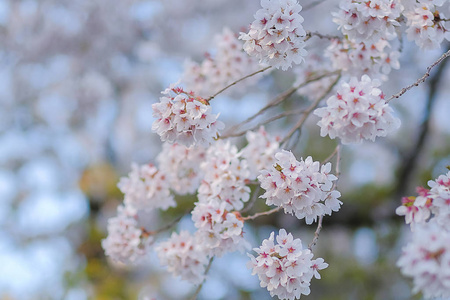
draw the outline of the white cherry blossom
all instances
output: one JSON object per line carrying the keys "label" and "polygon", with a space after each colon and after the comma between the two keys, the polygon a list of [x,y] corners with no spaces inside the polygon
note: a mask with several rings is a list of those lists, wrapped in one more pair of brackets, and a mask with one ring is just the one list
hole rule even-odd
{"label": "white cherry blossom", "polygon": [[206,149],[201,146],[188,147],[176,143],[172,144],[168,143],[164,143],[160,154],[158,155],[157,160],[159,163],[160,170],[166,174],[169,178],[170,188],[180,195],[190,194],[194,194],[198,188],[204,174],[199,165],[203,162],[206,155]]}
{"label": "white cherry blossom", "polygon": [[313,259],[313,253],[308,249],[303,249],[302,243],[300,239],[294,239],[291,233],[288,234],[285,229],[280,229],[278,236],[276,238],[277,244],[274,243],[274,232],[271,233],[269,239],[265,239],[260,247],[252,249],[258,254],[256,257],[248,253],[250,260],[247,266],[252,269],[252,275],[258,275],[261,287],[266,287],[272,297],[277,295],[279,299],[299,299],[301,295],[308,295],[310,292],[310,282],[313,276],[318,279],[321,279],[318,271],[329,267],[322,258]]}
{"label": "white cherry blossom", "polygon": [[329,135],[331,139],[339,137],[343,144],[356,143],[361,143],[363,139],[366,139],[374,141],[376,137],[385,136],[389,133],[398,128],[400,121],[392,113],[392,108],[384,101],[384,95],[378,87],[381,83],[376,80],[371,80],[369,76],[364,75],[359,82],[355,77],[351,78],[350,82],[344,82],[338,89],[336,94],[328,98],[326,107],[315,109],[314,114],[322,118],[317,124],[321,127],[321,136]]}
{"label": "white cherry blossom", "polygon": [[127,177],[122,177],[118,184],[119,189],[124,193],[124,202],[127,206],[132,207],[138,210],[144,210],[161,209],[165,210],[176,205],[173,197],[170,193],[170,184],[168,176],[163,172],[151,164],[145,164],[140,166],[133,162],[131,171]]}
{"label": "white cherry blossom", "polygon": [[286,70],[291,67],[293,63],[298,64],[304,61],[304,57],[307,53],[304,47],[305,43],[304,41],[306,34],[301,23],[305,20],[299,13],[303,7],[297,1],[293,0],[261,0],[262,9],[258,10],[255,15],[255,19],[251,25],[248,33],[241,33],[239,38],[245,41],[244,49],[249,55],[258,58],[261,63],[268,64],[276,68],[282,68],[282,70]]}
{"label": "white cherry blossom", "polygon": [[210,105],[205,99],[195,96],[194,93],[187,93],[181,88],[172,87],[165,90],[159,102],[152,105],[153,111],[153,115],[156,119],[152,126],[152,130],[156,132],[160,136],[162,141],[166,141],[172,143],[176,142],[184,145],[188,147],[194,145],[207,146],[217,138],[220,130],[224,128],[224,124],[216,118],[219,116],[212,114]]}
{"label": "white cherry blossom", "polygon": [[195,284],[200,284],[204,279],[205,269],[209,259],[195,236],[190,234],[188,231],[182,231],[178,234],[174,232],[169,239],[156,245],[155,248],[161,264],[168,267],[169,272],[173,273],[175,276],[179,276],[183,279]]}
{"label": "white cherry blossom", "polygon": [[403,248],[403,252],[397,263],[398,267],[400,267],[401,271],[405,276],[412,277],[414,285],[413,293],[422,292],[425,298],[437,298],[448,299],[450,296],[450,286],[449,282],[450,274],[450,234],[448,230],[444,230],[433,222],[417,225],[410,242]]}
{"label": "white cherry blossom", "polygon": [[282,150],[275,154],[276,161],[274,166],[267,170],[262,170],[258,178],[265,192],[261,197],[266,199],[266,205],[275,205],[284,208],[285,212],[295,215],[299,219],[305,218],[307,224],[311,224],[318,217],[326,214],[331,215],[332,211],[338,211],[342,203],[338,198],[341,194],[337,191],[332,191],[332,182],[338,178],[330,173],[331,167],[330,162],[320,167],[319,162],[314,162],[311,157],[297,161],[292,152]]}
{"label": "white cherry blossom", "polygon": [[101,243],[106,255],[110,257],[112,260],[126,264],[135,264],[140,262],[148,254],[149,248],[153,240],[152,236],[148,236],[138,227],[137,218],[137,211],[131,207],[123,206],[119,206],[117,209],[117,216],[109,219],[107,228],[108,232],[108,235]]}

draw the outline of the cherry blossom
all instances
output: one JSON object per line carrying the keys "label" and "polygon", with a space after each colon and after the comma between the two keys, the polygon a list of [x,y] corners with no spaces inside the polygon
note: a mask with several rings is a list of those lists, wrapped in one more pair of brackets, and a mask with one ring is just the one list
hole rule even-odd
{"label": "cherry blossom", "polygon": [[248,163],[245,159],[241,159],[241,156],[236,146],[230,144],[230,142],[216,141],[208,150],[204,162],[200,165],[205,175],[198,190],[198,198],[200,202],[209,202],[210,199],[217,199],[226,203],[227,210],[239,210],[243,208],[244,202],[248,201],[250,197],[250,189],[246,184],[246,180],[250,178],[250,173]]}
{"label": "cherry blossom", "polygon": [[304,61],[304,57],[307,53],[304,47],[304,40],[306,33],[301,23],[305,20],[299,13],[303,7],[297,1],[293,0],[261,0],[262,9],[258,10],[255,15],[255,20],[250,26],[249,33],[241,33],[239,38],[245,41],[244,49],[249,55],[257,58],[262,63],[268,64],[276,68],[282,68],[282,70],[286,70],[292,66],[292,63],[298,64]]}
{"label": "cherry blossom", "polygon": [[[243,50],[243,42],[237,38],[233,32],[228,28],[224,28],[222,33],[215,36],[214,39],[216,49],[216,53],[213,55],[208,54],[201,64],[199,64],[190,60],[185,63],[185,69],[181,81],[186,85],[186,89],[194,91],[198,95],[206,97],[212,95],[224,87],[233,82],[260,69],[259,65],[256,59],[247,55]],[[240,83],[240,90],[256,82],[261,76],[254,76]]]}
{"label": "cherry blossom", "polygon": [[418,196],[402,197],[402,205],[396,209],[396,213],[401,216],[404,215],[406,224],[411,224],[411,228],[414,229],[416,224],[431,221],[435,222],[444,228],[450,224],[450,171],[446,175],[440,175],[435,181],[431,180],[427,183],[431,189],[427,189],[419,186],[417,189]]}
{"label": "cherry blossom", "polygon": [[280,143],[279,145],[280,137],[276,136],[272,136],[261,126],[257,132],[249,131],[246,134],[246,138],[248,142],[247,146],[241,150],[242,157],[246,159],[248,163],[248,167],[250,171],[249,179],[255,180],[259,173],[260,170],[269,168],[275,160],[274,156],[277,151],[279,151]]}
{"label": "cherry blossom", "polygon": [[212,199],[207,203],[197,202],[192,214],[192,219],[197,229],[196,236],[204,251],[210,255],[215,255],[220,256],[227,252],[233,252],[237,250],[243,251],[250,246],[243,236],[243,227],[244,223],[239,213],[237,212],[229,212],[225,209],[227,204],[217,199]]}
{"label": "cherry blossom", "polygon": [[413,292],[422,292],[425,298],[441,297],[446,299],[450,297],[450,286],[449,282],[450,274],[450,233],[432,222],[424,224],[417,225],[410,242],[403,248],[403,252],[397,263],[404,275],[413,278],[414,286]]}
{"label": "cherry blossom", "polygon": [[146,235],[144,233],[138,226],[137,219],[137,211],[131,207],[123,206],[119,206],[117,209],[117,216],[109,219],[107,228],[108,236],[102,242],[102,246],[105,252],[105,254],[115,261],[127,264],[135,264],[141,261],[146,255],[153,240],[153,238]]}
{"label": "cherry blossom", "polygon": [[408,27],[406,30],[407,38],[414,41],[421,49],[432,49],[439,48],[444,39],[450,40],[450,34],[445,27],[445,22],[441,21],[441,20],[446,18],[442,13],[438,11],[436,6],[442,6],[445,1],[437,1],[421,0],[411,5],[409,5],[407,10],[403,13],[406,18],[406,24]]}
{"label": "cherry blossom", "polygon": [[364,42],[356,43],[347,39],[341,40],[334,39],[325,51],[324,56],[330,58],[334,70],[341,70],[343,74],[358,77],[366,75],[373,79],[378,79],[384,81],[388,80],[388,76],[392,69],[399,69],[400,65],[399,60],[400,52],[393,49],[390,42],[384,39],[380,39],[376,42],[372,43],[368,42]]}
{"label": "cherry blossom", "polygon": [[359,82],[355,77],[351,78],[350,82],[344,82],[338,89],[336,94],[328,98],[326,107],[315,109],[314,114],[322,118],[317,124],[321,127],[321,136],[329,135],[331,139],[339,137],[343,144],[356,143],[361,143],[363,139],[368,139],[374,141],[376,137],[386,135],[399,127],[400,121],[392,115],[392,110],[384,100],[384,95],[378,87],[381,83],[376,80],[371,80],[370,76],[364,75]]}
{"label": "cherry blossom", "polygon": [[175,276],[179,276],[183,279],[195,284],[200,284],[204,279],[205,268],[208,262],[208,258],[201,247],[201,244],[197,241],[195,236],[191,235],[188,231],[181,231],[178,235],[175,231],[169,239],[156,245],[155,250],[158,255],[161,264],[168,267],[169,272],[173,273]]}
{"label": "cherry blossom", "polygon": [[331,167],[331,163],[320,166],[319,162],[314,162],[311,157],[297,161],[292,152],[282,150],[275,154],[276,161],[274,166],[270,169],[261,171],[258,179],[261,183],[261,187],[266,190],[261,197],[266,199],[266,204],[283,207],[285,212],[295,215],[299,219],[305,218],[307,224],[311,224],[318,217],[326,214],[331,215],[332,211],[338,211],[342,202],[337,198],[341,196],[338,191],[332,190],[333,181],[337,180],[336,176],[330,174]]}
{"label": "cherry blossom", "polygon": [[288,234],[285,229],[280,229],[275,241],[274,232],[271,233],[269,239],[263,240],[262,245],[258,248],[252,249],[258,254],[256,257],[248,253],[250,260],[247,266],[252,269],[252,275],[258,275],[261,287],[265,287],[269,291],[271,296],[278,296],[279,299],[299,299],[301,295],[309,295],[310,291],[310,282],[313,276],[320,280],[320,275],[317,271],[327,268],[328,264],[321,258],[313,259],[313,253],[308,249],[303,249],[302,243],[300,239],[294,239],[291,233]]}
{"label": "cherry blossom", "polygon": [[166,141],[172,143],[176,142],[184,145],[188,147],[194,145],[207,146],[217,138],[220,130],[224,128],[224,124],[217,120],[218,116],[211,113],[211,107],[205,99],[195,96],[194,93],[186,93],[183,89],[173,87],[165,90],[159,102],[152,105],[153,111],[153,115],[156,119],[151,128],[160,136],[162,141]]}
{"label": "cherry blossom", "polygon": [[124,193],[124,203],[128,206],[133,207],[138,210],[144,210],[161,209],[165,210],[176,205],[173,197],[170,193],[170,184],[167,175],[151,164],[146,164],[139,166],[133,162],[132,166],[132,170],[128,175],[128,177],[122,177],[118,184],[119,189]]}
{"label": "cherry blossom", "polygon": [[444,227],[448,228],[450,224],[450,171],[446,175],[440,175],[435,181],[429,180],[428,184],[431,189],[430,192],[430,197],[433,199],[431,209],[433,213],[437,223]]}
{"label": "cherry blossom", "polygon": [[368,1],[342,0],[340,3],[340,11],[332,13],[334,22],[339,25],[338,29],[340,29],[344,35],[348,36],[350,40],[357,42],[375,43],[381,38],[391,40],[397,36],[395,27],[400,25],[397,20],[403,10],[400,0],[372,0]]}
{"label": "cherry blossom", "polygon": [[182,195],[195,193],[199,186],[203,176],[204,176],[203,172],[200,167],[201,162],[203,161],[206,155],[206,148],[199,146],[189,148],[176,143],[172,144],[168,143],[164,143],[161,153],[158,155],[157,160],[159,163],[160,170],[168,176],[171,189],[178,194]]}
{"label": "cherry blossom", "polygon": [[430,205],[431,207],[432,200],[429,196],[429,190],[421,188],[418,188],[418,192],[419,196],[417,197],[409,196],[411,197],[402,197],[402,205],[396,209],[396,214],[402,216],[404,215],[406,224],[411,224],[412,227],[417,223],[422,223],[428,220],[431,214]]}

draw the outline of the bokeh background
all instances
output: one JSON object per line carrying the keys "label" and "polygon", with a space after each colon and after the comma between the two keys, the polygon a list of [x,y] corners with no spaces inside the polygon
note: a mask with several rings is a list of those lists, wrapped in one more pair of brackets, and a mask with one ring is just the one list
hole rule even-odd
{"label": "bokeh background", "polygon": [[[157,101],[162,90],[180,78],[186,58],[200,62],[208,51],[214,53],[213,37],[227,27],[236,32],[245,30],[259,6],[259,1],[219,0],[119,0],[0,0],[0,299],[187,299],[196,288],[171,276],[161,266],[153,253],[145,264],[131,267],[114,264],[105,257],[100,242],[106,235],[106,224],[123,198],[115,184],[129,172],[131,162],[153,162],[161,147],[159,137],[151,132],[152,117],[151,104]],[[402,195],[414,195],[414,187],[445,173],[450,160],[450,68],[442,64],[438,75],[434,72],[429,80],[392,103],[403,125],[395,134],[372,143],[343,147],[339,186],[344,204],[340,212],[324,218],[324,228],[314,252],[331,265],[321,272],[322,280],[313,280],[310,299],[421,299],[420,295],[411,295],[411,282],[401,276],[395,263],[409,235],[403,219],[394,213]],[[209,277],[200,294],[200,299],[271,299],[268,293],[246,267],[246,253],[232,253],[214,261]],[[290,87],[295,80],[294,72],[274,71],[249,88],[218,96],[212,104],[228,128],[250,116],[276,95]],[[390,96],[423,75],[426,68],[442,54],[445,48],[424,52],[404,38],[400,70],[391,72],[389,81],[381,87]],[[308,245],[316,228],[282,213],[258,219],[246,225],[246,237],[255,248],[273,231],[283,226]],[[319,137],[316,117],[310,116],[294,152],[300,156],[312,155],[315,160],[323,160],[333,151],[337,141]],[[338,6],[336,0],[300,1],[309,10],[305,15],[304,29],[338,35],[329,13]],[[196,200],[192,197],[178,198],[179,206],[166,212],[147,216],[149,226],[167,223],[183,214]],[[293,109],[307,105],[307,100],[300,95],[294,95],[280,107],[270,111],[269,115],[283,109]],[[270,124],[268,131],[275,134],[287,133],[290,123],[296,121],[295,116]],[[188,217],[184,217],[177,228],[194,228]],[[255,206],[254,211],[266,210],[262,201]],[[234,141],[242,147],[244,141],[238,138]]]}

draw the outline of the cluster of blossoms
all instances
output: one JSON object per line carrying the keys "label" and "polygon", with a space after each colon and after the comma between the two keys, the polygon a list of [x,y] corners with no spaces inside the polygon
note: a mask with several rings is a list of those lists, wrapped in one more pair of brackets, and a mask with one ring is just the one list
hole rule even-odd
{"label": "cluster of blossoms", "polygon": [[280,229],[279,233],[276,238],[277,245],[274,242],[274,232],[271,233],[269,239],[265,239],[259,248],[254,248],[254,251],[258,254],[257,258],[249,254],[251,260],[248,265],[252,270],[253,275],[257,274],[259,278],[261,287],[266,287],[272,297],[277,295],[279,299],[299,299],[302,295],[308,295],[310,292],[310,282],[313,276],[317,279],[320,279],[320,275],[317,271],[327,268],[328,264],[321,258],[313,259],[313,253],[308,249],[303,249],[301,239],[294,239],[291,233],[287,234],[286,229]]}
{"label": "cluster of blossoms", "polygon": [[373,43],[364,42],[358,43],[348,40],[349,39],[340,40],[334,39],[327,48],[324,55],[330,59],[334,70],[340,70],[347,75],[359,77],[365,74],[374,79],[376,78],[385,81],[388,79],[388,75],[391,71],[391,69],[399,69],[400,65],[399,60],[400,52],[392,49],[390,44],[386,39],[381,39]]}
{"label": "cluster of blossoms", "polygon": [[[209,57],[201,64],[189,63],[183,80],[193,92],[186,92],[181,88],[169,87],[153,108],[153,116],[157,118],[152,127],[166,142],[158,159],[160,170],[153,165],[133,166],[128,178],[122,178],[118,186],[124,194],[124,206],[119,207],[117,216],[108,222],[108,236],[102,243],[107,255],[118,261],[133,262],[144,256],[153,238],[152,233],[138,226],[136,210],[166,209],[176,204],[170,190],[181,195],[197,193],[198,201],[190,214],[196,230],[193,234],[183,231],[158,244],[155,248],[162,265],[168,266],[169,271],[195,284],[201,283],[205,278],[206,266],[213,256],[221,256],[227,252],[249,249],[249,244],[244,238],[244,221],[262,214],[242,218],[240,212],[250,197],[250,183],[257,178],[265,191],[262,197],[267,205],[274,205],[310,224],[341,209],[340,192],[334,189],[337,177],[331,174],[331,163],[321,164],[310,157],[298,161],[290,151],[280,150],[279,138],[269,136],[262,126],[257,132],[247,132],[248,145],[240,151],[232,143],[216,140],[223,125],[212,112],[208,100],[198,96],[210,94],[257,69],[257,61],[284,70],[304,61],[306,33],[302,26],[301,7],[295,0],[263,0],[248,33],[240,33],[240,42],[230,30],[226,29],[216,38],[217,52],[215,57]],[[392,69],[399,69],[399,52],[392,49],[390,41],[397,37],[396,31],[404,6],[398,0],[375,0],[367,1],[343,0],[340,5],[341,10],[333,14],[334,20],[345,35],[345,39],[332,41],[324,56],[331,58],[332,66],[326,65],[321,56],[314,56],[305,68],[297,72],[297,84],[337,69],[349,75],[363,75],[360,80],[354,77],[339,86],[336,94],[327,99],[327,106],[313,111],[320,118],[321,136],[339,137],[343,143],[358,143],[365,139],[374,141],[377,136],[385,136],[399,125],[379,88],[380,80],[385,80]],[[407,223],[422,223],[412,242],[406,246],[398,264],[405,275],[413,277],[416,289],[424,292],[425,296],[449,296],[450,234],[447,229],[450,217],[450,172],[429,183],[431,189],[418,189],[419,197],[407,197],[396,213],[406,216]],[[322,258],[313,259],[311,249],[303,249],[302,242],[282,228],[276,238],[274,231],[255,251],[257,256],[249,255],[253,275],[257,274],[262,287],[281,299],[295,299],[310,293],[310,282],[313,277],[320,279],[318,271],[328,267]],[[425,11],[417,12],[417,4],[406,5],[408,27],[415,22],[424,28],[433,27],[444,32],[442,14],[432,10],[443,1],[419,1]],[[331,85],[329,77],[309,86],[313,95]],[[434,39],[429,29],[427,38]],[[438,239],[438,230],[445,231]],[[242,47],[251,57],[245,57]]]}
{"label": "cluster of blossoms", "polygon": [[126,206],[139,210],[149,211],[155,209],[167,209],[176,205],[173,197],[170,193],[170,184],[168,176],[159,170],[152,164],[138,165],[133,162],[131,171],[128,175],[128,177],[122,177],[118,184],[119,189],[124,193],[124,202]]}
{"label": "cluster of blossoms", "polygon": [[276,136],[272,136],[261,126],[257,132],[249,131],[246,134],[246,138],[248,142],[247,146],[241,150],[242,157],[247,160],[250,172],[249,179],[255,180],[258,175],[260,170],[269,168],[273,164],[275,160],[274,154],[279,151],[280,143],[280,137]]}
{"label": "cluster of blossoms", "polygon": [[[423,223],[428,221],[432,221],[443,227],[448,227],[450,224],[450,171],[445,175],[440,175],[435,181],[431,180],[428,183],[430,189],[419,187],[417,188],[418,196],[416,197],[412,196],[402,198],[402,205],[396,209],[396,213],[401,216],[405,216],[406,223],[415,226],[414,224]],[[433,215],[431,219],[429,218]]]}
{"label": "cluster of blossoms", "polygon": [[202,245],[204,252],[210,256],[215,255],[220,256],[227,252],[231,252],[248,248],[248,244],[243,237],[243,227],[244,223],[239,213],[237,212],[230,212],[225,209],[226,203],[219,200],[211,199],[208,203],[198,202],[197,201],[196,206],[192,212],[192,219],[197,229],[196,235],[198,242]]}
{"label": "cluster of blossoms", "polygon": [[282,150],[275,154],[276,163],[270,170],[262,170],[257,179],[261,182],[261,187],[267,190],[261,197],[266,199],[266,205],[275,205],[279,207],[283,207],[285,212],[295,215],[299,219],[305,218],[307,224],[311,224],[318,217],[326,214],[331,215],[332,211],[338,211],[342,202],[337,198],[341,196],[338,191],[332,190],[333,184],[337,177],[329,173],[331,169],[331,162],[321,166],[319,162],[313,162],[312,157],[307,157],[306,160],[297,161],[292,152]]}
{"label": "cluster of blossoms", "polygon": [[[216,47],[216,53],[213,57],[209,55],[201,64],[191,61],[186,61],[185,70],[182,76],[182,83],[186,84],[186,89],[194,91],[199,95],[204,97],[212,95],[222,88],[237,80],[258,70],[259,65],[256,59],[247,55],[243,50],[243,44],[230,29],[224,28],[222,34],[218,35],[214,38]],[[244,84],[248,86],[257,81],[259,76],[253,76],[247,80],[239,83],[242,89]]]}
{"label": "cluster of blossoms", "polygon": [[450,233],[449,229],[450,221],[450,171],[445,175],[441,175],[435,180],[430,180],[428,183],[430,190],[422,187],[417,188],[418,197],[404,197],[402,200],[402,206],[398,207],[396,211],[397,215],[405,216],[406,223],[410,225],[413,232],[412,240],[403,248],[403,252],[397,263],[404,275],[413,278],[414,286],[414,292],[421,291],[426,298],[437,297],[441,297],[445,298],[450,297]]}
{"label": "cluster of blossoms", "polygon": [[409,40],[413,40],[421,49],[432,49],[439,48],[444,39],[450,40],[450,34],[445,27],[445,23],[443,20],[445,16],[435,8],[445,4],[446,0],[420,0],[418,1],[405,1],[407,4],[404,14],[408,28],[406,30],[407,36]]}
{"label": "cluster of blossoms", "polygon": [[204,161],[206,154],[206,149],[201,146],[186,147],[176,143],[172,144],[168,143],[164,143],[161,152],[157,158],[161,172],[168,175],[170,188],[176,193],[180,195],[191,194],[195,193],[195,192],[199,186],[204,174],[199,165]]}
{"label": "cluster of blossoms", "polygon": [[404,275],[413,278],[414,286],[413,292],[422,292],[425,298],[441,297],[441,299],[450,299],[450,232],[442,227],[438,227],[436,223],[431,222],[424,224],[418,225],[413,233],[412,240],[403,249],[402,254],[397,263]]}
{"label": "cluster of blossoms", "polygon": [[255,57],[262,63],[268,64],[276,68],[282,68],[282,70],[286,70],[292,66],[292,63],[298,64],[302,62],[307,53],[304,47],[305,43],[304,41],[306,33],[302,26],[303,18],[299,13],[303,7],[295,0],[261,0],[262,8],[255,13],[255,21],[250,25],[249,33],[241,33],[239,38],[245,41],[244,45],[244,49],[250,56]]}
{"label": "cluster of blossoms", "polygon": [[208,146],[219,134],[218,130],[223,129],[224,124],[217,120],[218,116],[211,113],[211,107],[207,101],[201,97],[197,97],[192,93],[187,93],[181,88],[169,88],[162,92],[165,96],[160,98],[160,102],[152,105],[153,115],[156,119],[152,126],[152,130],[156,132],[160,136],[162,141],[166,141],[171,143],[176,142],[186,146],[199,145]]}
{"label": "cluster of blossoms", "polygon": [[365,1],[349,0],[342,0],[340,3],[340,11],[332,13],[334,22],[339,25],[340,30],[352,40],[358,43],[361,42],[375,43],[381,38],[389,40],[393,39],[397,36],[395,27],[400,25],[397,20],[400,16],[403,10],[403,6],[401,5],[399,0],[369,0]]}
{"label": "cluster of blossoms", "polygon": [[240,154],[235,146],[228,142],[218,141],[208,149],[205,161],[200,165],[204,173],[204,178],[198,190],[198,198],[200,202],[208,202],[212,199],[218,199],[222,202],[226,203],[226,209],[231,210],[239,210],[243,208],[243,203],[248,201],[250,196],[250,188],[245,184],[250,175],[247,161],[244,159],[240,160]]}
{"label": "cluster of blossoms", "polygon": [[333,139],[338,136],[344,144],[353,143],[359,143],[364,139],[368,139],[374,141],[377,136],[385,136],[399,126],[400,121],[392,115],[392,110],[384,100],[384,95],[378,87],[380,84],[378,80],[371,80],[369,76],[363,75],[360,82],[354,76],[349,83],[343,83],[338,89],[336,94],[328,98],[326,107],[315,109],[314,114],[322,118],[318,123],[321,128],[321,136],[329,135]]}
{"label": "cluster of blossoms", "polygon": [[118,207],[118,213],[116,217],[109,219],[107,228],[108,234],[107,238],[102,241],[102,246],[107,254],[112,260],[124,263],[136,263],[140,259],[144,258],[148,251],[153,238],[143,229],[139,225],[137,212],[142,211],[149,212],[156,209],[161,209],[165,210],[176,205],[174,198],[170,192],[170,184],[169,177],[163,172],[151,164],[138,165],[133,162],[131,171],[127,177],[122,177],[118,184],[119,189],[124,193],[124,204]]}
{"label": "cluster of blossoms", "polygon": [[195,236],[186,231],[182,231],[178,234],[174,232],[169,239],[158,244],[155,248],[161,264],[168,266],[168,270],[176,276],[181,276],[181,278],[195,284],[200,284],[204,279],[204,275],[206,264],[208,263],[208,259],[203,250],[201,243],[199,243]]}
{"label": "cluster of blossoms", "polygon": [[102,246],[105,250],[105,254],[115,261],[127,264],[128,263],[136,263],[146,255],[149,247],[153,241],[152,237],[148,236],[142,230],[138,228],[137,215],[136,210],[131,207],[123,206],[119,206],[117,209],[117,216],[109,219],[107,228],[108,232],[108,235],[106,239],[102,240]]}

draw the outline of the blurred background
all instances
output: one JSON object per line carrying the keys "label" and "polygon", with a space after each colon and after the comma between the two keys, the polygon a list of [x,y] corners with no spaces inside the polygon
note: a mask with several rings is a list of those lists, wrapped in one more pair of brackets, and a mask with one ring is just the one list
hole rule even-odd
{"label": "blurred background", "polygon": [[[129,173],[131,162],[153,162],[161,147],[159,137],[151,132],[152,117],[151,104],[157,102],[161,91],[181,77],[186,59],[201,62],[207,51],[214,53],[213,37],[227,27],[236,33],[246,30],[259,6],[259,1],[217,0],[124,0],[112,2],[105,0],[1,0],[0,8],[0,299],[187,299],[196,288],[169,275],[152,253],[147,263],[133,267],[117,266],[105,258],[100,242],[106,235],[107,219],[115,214],[123,198],[116,185],[120,177]],[[411,295],[411,282],[401,276],[395,263],[409,235],[403,218],[394,215],[402,195],[415,195],[415,187],[446,172],[446,166],[450,164],[450,69],[443,64],[440,73],[392,103],[403,124],[395,135],[360,145],[343,147],[339,186],[344,204],[340,212],[324,218],[324,227],[314,252],[316,257],[322,257],[331,265],[321,272],[322,280],[312,280],[310,299],[421,299],[420,295]],[[200,299],[270,299],[269,294],[245,266],[248,258],[245,253],[232,253],[214,261],[209,277],[200,294]],[[279,93],[289,88],[295,80],[294,72],[274,71],[247,89],[221,95],[214,100],[213,107],[228,128],[253,114]],[[381,87],[388,96],[422,76],[426,68],[443,53],[443,49],[423,52],[404,39],[400,70],[391,72],[389,81]],[[258,219],[246,225],[247,238],[255,248],[273,231],[283,226],[308,245],[316,228],[287,215],[277,214]],[[300,156],[323,160],[334,150],[337,141],[320,137],[316,118],[311,115],[293,152]],[[330,34],[339,34],[328,13],[337,8],[336,0],[318,1],[300,1],[309,10],[305,15],[304,29]],[[178,208],[148,216],[150,226],[169,222],[182,214],[196,199],[183,197]],[[294,116],[273,123],[266,129],[273,134],[285,134],[296,120]],[[295,94],[280,107],[270,112],[307,106],[306,98]],[[188,216],[181,220],[177,228],[193,228]],[[266,210],[262,201],[255,206],[254,211]],[[235,139],[238,145],[243,146],[243,139]]]}

